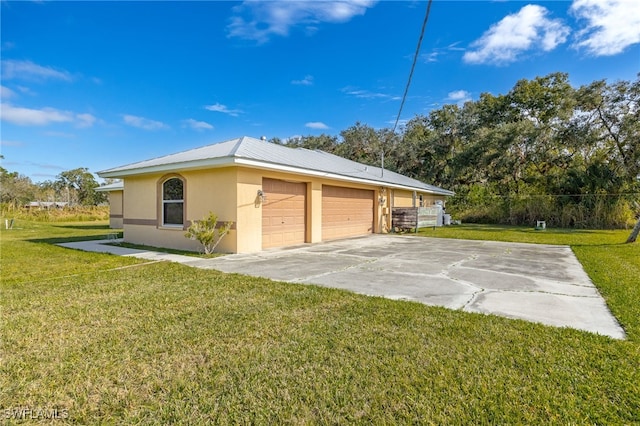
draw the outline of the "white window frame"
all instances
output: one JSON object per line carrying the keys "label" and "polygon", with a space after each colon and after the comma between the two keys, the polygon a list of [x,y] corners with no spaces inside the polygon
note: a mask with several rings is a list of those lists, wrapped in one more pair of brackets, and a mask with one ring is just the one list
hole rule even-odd
{"label": "white window frame", "polygon": [[[185,206],[185,202],[184,198],[185,187],[184,180],[174,176],[165,180],[162,184],[161,188],[162,204],[161,208],[162,222],[162,227],[171,228],[184,228]],[[165,216],[165,206],[168,204],[182,204],[182,215],[183,223],[167,223]],[[182,199],[178,200],[165,200],[165,185],[169,182],[174,179],[179,181],[182,186]]]}

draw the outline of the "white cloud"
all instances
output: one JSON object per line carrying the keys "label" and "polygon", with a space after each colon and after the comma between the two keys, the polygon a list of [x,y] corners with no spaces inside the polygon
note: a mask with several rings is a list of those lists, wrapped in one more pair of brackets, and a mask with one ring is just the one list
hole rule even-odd
{"label": "white cloud", "polygon": [[34,96],[37,94],[28,87],[18,85],[20,86],[16,86],[16,89],[23,94],[29,95],[30,96]]}
{"label": "white cloud", "polygon": [[1,108],[1,119],[4,121],[23,126],[44,126],[52,123],[69,122],[74,122],[74,114],[69,111],[63,111],[52,108],[34,109],[16,107],[8,103],[2,103]]}
{"label": "white cloud", "polygon": [[244,112],[243,111],[238,109],[230,109],[225,105],[218,103],[212,105],[208,105],[204,107],[207,110],[211,111],[224,113],[234,117],[236,117],[240,114]]}
{"label": "white cloud", "polygon": [[63,138],[71,139],[76,138],[76,135],[72,133],[63,132],[57,131],[47,131],[43,134],[50,137]]}
{"label": "white cloud", "polygon": [[433,51],[427,54],[422,54],[421,57],[422,57],[424,62],[429,63],[436,62],[438,61],[438,57],[441,56],[442,53],[436,50]]}
{"label": "white cloud", "polygon": [[5,140],[0,140],[0,145],[2,146],[6,146],[19,147],[24,145],[23,143],[19,141]]}
{"label": "white cloud", "polygon": [[[365,14],[366,10],[374,6],[376,2],[375,0],[329,1],[319,1],[245,1],[239,6],[232,8],[237,15],[232,17],[227,29],[229,37],[236,37],[264,43],[273,35],[287,36],[292,27],[301,26],[309,33],[317,32],[317,25],[324,22],[335,23],[341,23],[346,22],[356,16]],[[248,19],[239,14],[250,15]]]}
{"label": "white cloud", "polygon": [[372,92],[367,90],[363,90],[348,86],[342,89],[342,92],[350,96],[353,96],[357,98],[366,99],[378,99],[395,100],[399,100],[402,98],[399,96],[395,96],[384,93],[378,92]]}
{"label": "white cloud", "polygon": [[214,129],[214,126],[206,122],[202,121],[198,121],[190,118],[190,119],[183,120],[184,127],[188,127],[192,129],[200,131],[205,130],[209,130]]}
{"label": "white cloud", "polygon": [[4,86],[0,85],[0,99],[4,99],[3,100],[11,98],[15,96],[15,92],[14,92],[10,89]]}
{"label": "white cloud", "polygon": [[470,93],[464,90],[456,90],[458,91],[453,91],[448,93],[446,100],[455,102],[459,105],[461,106],[465,103],[472,100],[471,95]]}
{"label": "white cloud", "polygon": [[329,127],[325,124],[321,122],[307,122],[304,126],[312,129],[329,129]]}
{"label": "white cloud", "polygon": [[94,126],[92,125],[98,120],[92,115],[87,113],[83,113],[81,114],[77,114],[76,117],[77,127],[85,128],[90,127]]}
{"label": "white cloud", "polygon": [[636,0],[574,0],[570,10],[576,17],[586,21],[586,27],[577,33],[573,47],[586,49],[591,54],[597,56],[608,56],[621,53],[629,46],[640,42],[640,1]]}
{"label": "white cloud", "polygon": [[168,129],[169,126],[159,121],[152,120],[142,117],[131,115],[123,115],[123,121],[128,125],[142,129],[147,130],[157,130]]}
{"label": "white cloud", "polygon": [[73,123],[78,127],[83,128],[90,127],[98,120],[93,115],[86,113],[77,114],[70,111],[65,111],[48,107],[40,109],[34,109],[15,106],[9,103],[4,102],[1,106],[0,113],[0,118],[4,121],[14,124],[24,126],[43,126],[55,123]]}
{"label": "white cloud", "polygon": [[68,81],[72,81],[73,78],[69,72],[62,70],[57,70],[51,67],[43,66],[34,63],[30,61],[20,60],[4,60],[0,63],[2,64],[2,78],[6,80],[14,79],[31,80],[43,80],[48,79]]}
{"label": "white cloud", "polygon": [[570,29],[558,19],[547,19],[548,9],[538,5],[526,5],[517,13],[506,16],[482,35],[482,37],[471,44],[472,50],[468,50],[463,57],[464,62],[478,64],[487,63],[504,64],[516,61],[521,53],[534,49],[541,49],[545,51],[550,51],[560,44],[564,43],[569,35]]}
{"label": "white cloud", "polygon": [[291,81],[291,84],[296,85],[301,85],[308,86],[313,85],[314,76],[308,75],[301,80],[295,80]]}
{"label": "white cloud", "polygon": [[[433,49],[430,53],[426,53],[421,55],[420,56],[425,63],[429,63],[438,62],[441,56],[446,56],[449,52],[458,51],[464,51],[465,49],[458,46],[459,42],[455,42],[445,47],[437,47]],[[412,59],[412,56],[407,56],[407,59]]]}

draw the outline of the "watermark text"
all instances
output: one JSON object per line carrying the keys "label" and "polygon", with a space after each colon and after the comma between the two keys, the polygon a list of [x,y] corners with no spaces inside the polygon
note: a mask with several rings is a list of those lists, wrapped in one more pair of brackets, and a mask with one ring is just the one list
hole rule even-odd
{"label": "watermark text", "polygon": [[69,413],[67,409],[61,408],[23,407],[15,407],[13,408],[6,408],[0,409],[0,417],[5,419],[22,420],[42,420],[69,419]]}

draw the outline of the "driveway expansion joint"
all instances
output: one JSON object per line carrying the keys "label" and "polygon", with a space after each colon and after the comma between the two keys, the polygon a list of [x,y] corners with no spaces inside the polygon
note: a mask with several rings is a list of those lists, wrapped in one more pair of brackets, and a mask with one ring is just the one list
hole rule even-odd
{"label": "driveway expansion joint", "polygon": [[365,237],[299,246],[293,249],[268,250],[257,254],[239,254],[207,259],[107,246],[95,241],[59,244],[70,248],[143,258],[148,260],[180,262],[188,266],[262,277],[284,282],[316,285],[346,290],[361,294],[416,302],[469,312],[491,314],[561,327],[568,327],[605,335],[618,339],[625,339],[626,335],[569,247],[533,244],[444,239],[410,236],[372,235]]}

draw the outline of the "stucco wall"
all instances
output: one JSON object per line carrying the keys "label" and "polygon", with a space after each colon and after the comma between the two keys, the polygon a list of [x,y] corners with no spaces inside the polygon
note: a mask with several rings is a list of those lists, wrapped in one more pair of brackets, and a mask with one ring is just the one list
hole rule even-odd
{"label": "stucco wall", "polygon": [[[184,238],[184,229],[190,221],[201,219],[211,211],[217,214],[220,222],[232,221],[234,226],[218,247],[218,251],[246,253],[262,251],[262,205],[258,197],[264,178],[307,183],[306,242],[313,243],[322,241],[322,185],[329,185],[374,190],[374,233],[386,232],[390,225],[390,207],[413,206],[413,193],[409,191],[383,189],[379,186],[345,182],[320,177],[241,167],[224,167],[226,168],[182,172],[178,174],[156,174],[124,178],[124,197],[123,201],[125,242],[190,250],[198,250],[199,244]],[[178,176],[185,181],[185,227],[163,226],[161,222],[161,183],[170,176]]]}
{"label": "stucco wall", "polygon": [[[322,241],[322,185],[344,186],[354,188],[375,190],[374,232],[379,233],[384,228],[383,221],[388,221],[386,217],[382,218],[382,206],[378,203],[380,187],[376,186],[353,183],[348,183],[340,181],[310,176],[304,176],[282,172],[245,168],[238,168],[238,212],[237,221],[239,235],[237,245],[238,252],[256,252],[262,250],[262,206],[257,202],[257,193],[262,187],[263,178],[277,179],[295,182],[302,182],[307,183],[306,242],[313,243]],[[387,196],[384,203],[388,202]]]}
{"label": "stucco wall", "polygon": [[115,229],[122,229],[123,225],[123,191],[112,191],[108,193],[110,212],[110,228]]}
{"label": "stucco wall", "polygon": [[[153,174],[141,177],[124,178],[125,191],[124,204],[125,217],[123,225],[125,242],[190,250],[199,250],[199,244],[184,237],[185,227],[173,227],[163,226],[161,222],[161,184],[165,179],[176,175]],[[234,228],[224,237],[217,250],[223,252],[236,252],[236,168],[225,168],[212,170],[190,171],[178,174],[185,182],[185,194],[184,215],[187,223],[204,218],[211,211],[218,215],[218,220],[222,222],[234,221]]]}
{"label": "stucco wall", "polygon": [[393,207],[420,207],[420,196],[422,196],[423,204],[424,208],[435,204],[437,200],[441,200],[444,204],[445,196],[437,195],[430,194],[422,192],[416,192],[415,199],[415,206],[414,203],[414,196],[412,191],[402,190],[394,190],[393,193],[394,194]]}
{"label": "stucco wall", "polygon": [[411,191],[402,190],[394,189],[393,192],[393,207],[414,207],[414,203],[413,192]]}

